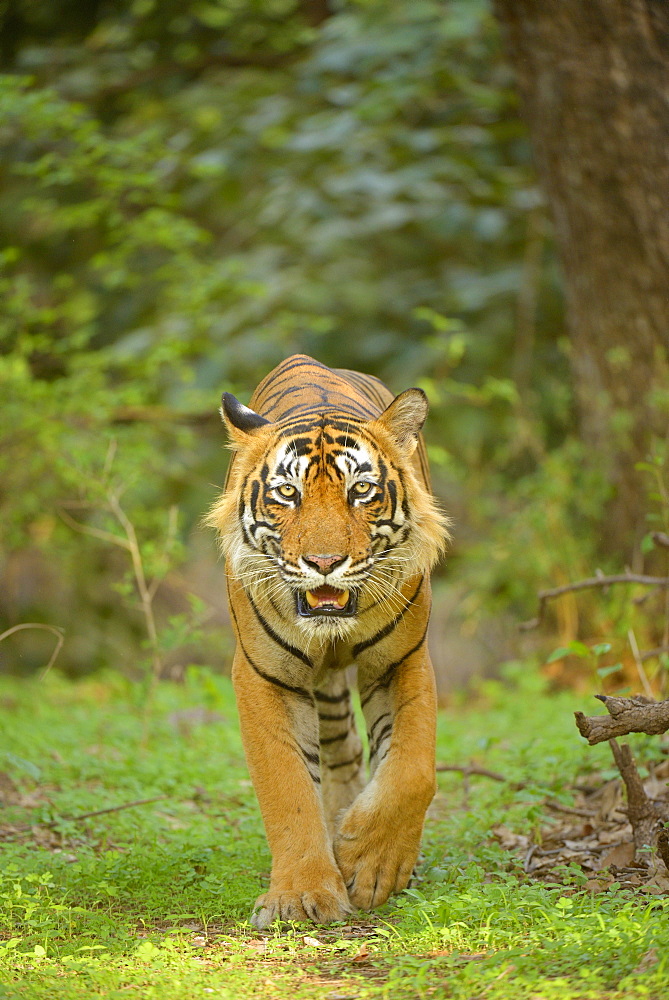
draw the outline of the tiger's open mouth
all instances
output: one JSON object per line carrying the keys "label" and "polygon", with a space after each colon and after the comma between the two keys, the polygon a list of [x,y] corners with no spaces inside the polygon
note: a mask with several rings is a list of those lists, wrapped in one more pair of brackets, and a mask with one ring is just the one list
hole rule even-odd
{"label": "tiger's open mouth", "polygon": [[328,617],[341,616],[351,616],[356,614],[357,608],[357,599],[354,593],[348,590],[342,590],[326,585],[324,585],[313,590],[301,591],[297,593],[297,611],[300,616],[307,617],[324,616]]}

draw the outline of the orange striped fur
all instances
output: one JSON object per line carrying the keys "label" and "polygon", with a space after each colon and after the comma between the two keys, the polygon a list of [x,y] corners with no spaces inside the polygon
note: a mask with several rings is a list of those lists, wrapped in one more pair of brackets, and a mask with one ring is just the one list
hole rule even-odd
{"label": "orange striped fur", "polygon": [[[233,676],[246,755],[273,856],[270,888],[256,903],[252,921],[260,929],[275,920],[341,920],[352,907],[373,908],[407,885],[418,856],[425,812],[434,792],[435,691],[426,641],[430,604],[429,572],[448,539],[447,519],[438,509],[430,492],[427,460],[420,432],[428,407],[422,390],[410,389],[395,398],[377,378],[352,371],[331,369],[303,355],[287,358],[258,385],[248,408],[224,393],[222,412],[234,450],[226,488],[206,518],[217,530],[226,557],[229,604],[237,638]],[[355,665],[369,743],[368,779],[352,711],[346,668]]]}

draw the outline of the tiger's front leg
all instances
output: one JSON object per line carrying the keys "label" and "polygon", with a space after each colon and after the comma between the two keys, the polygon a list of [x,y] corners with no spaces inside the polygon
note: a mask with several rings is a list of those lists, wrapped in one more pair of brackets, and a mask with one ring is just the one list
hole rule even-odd
{"label": "tiger's front leg", "polygon": [[273,920],[296,921],[310,920],[321,923],[342,919],[351,909],[343,879],[334,859],[320,795],[318,735],[318,716],[313,698],[308,691],[263,677],[248,660],[242,649],[238,648],[233,665],[233,681],[236,693],[243,741],[250,774],[258,798],[272,857],[270,889],[256,901],[251,921],[257,929],[265,929]]}
{"label": "tiger's front leg", "polygon": [[424,641],[421,646],[397,664],[390,664],[386,672],[369,679],[361,677],[361,698],[369,735],[371,780],[342,818],[334,842],[335,857],[344,878],[351,903],[363,909],[370,909],[384,903],[391,893],[405,889],[418,859],[425,814],[436,789],[435,763],[436,697],[433,671]]}
{"label": "tiger's front leg", "polygon": [[321,792],[327,827],[330,834],[334,833],[338,817],[351,805],[365,784],[362,744],[356,729],[346,674],[343,670],[329,672],[315,692],[320,728],[321,772]]}

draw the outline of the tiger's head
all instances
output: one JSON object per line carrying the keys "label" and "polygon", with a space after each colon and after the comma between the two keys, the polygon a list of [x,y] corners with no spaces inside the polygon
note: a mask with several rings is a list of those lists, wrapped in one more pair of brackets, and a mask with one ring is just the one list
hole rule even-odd
{"label": "tiger's head", "polygon": [[367,421],[334,411],[270,422],[225,392],[221,411],[235,452],[226,490],[205,519],[217,529],[230,572],[253,598],[270,600],[280,615],[311,636],[318,635],[321,640],[345,636],[354,629],[357,617],[375,605],[398,610],[398,590],[403,582],[433,566],[448,538],[448,521],[417,474],[412,458],[427,411],[427,400],[421,389],[410,389],[400,394],[377,419]]}

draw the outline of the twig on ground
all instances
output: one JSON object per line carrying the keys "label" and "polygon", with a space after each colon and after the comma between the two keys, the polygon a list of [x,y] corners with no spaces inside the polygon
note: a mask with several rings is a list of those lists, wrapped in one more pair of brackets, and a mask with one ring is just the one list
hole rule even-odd
{"label": "twig on ground", "polygon": [[44,824],[45,826],[52,827],[63,821],[70,822],[77,822],[102,815],[116,812],[167,799],[168,795],[163,795],[141,800],[137,800],[119,805],[72,816],[63,816]]}
{"label": "twig on ground", "polygon": [[568,593],[596,587],[605,587],[619,583],[636,584],[653,587],[669,588],[669,577],[659,577],[627,573],[607,576],[601,575],[551,589],[542,591],[538,593],[539,605],[538,612],[536,617],[519,625],[520,630],[527,631],[538,627],[542,620],[546,605],[548,601]]}
{"label": "twig on ground", "polygon": [[511,782],[508,778],[501,774],[476,765],[455,765],[437,764],[436,771],[440,773],[445,772],[452,772],[461,773],[464,779],[474,776],[482,776],[498,782],[507,783],[515,790],[521,790],[527,786],[527,782]]}
{"label": "twig on ground", "polygon": [[[512,783],[502,774],[474,765],[461,766],[455,765],[437,764],[436,772],[453,772],[462,773],[465,778],[472,776],[482,776],[498,782],[511,784],[513,790],[521,790],[527,786],[527,782],[516,782]],[[553,799],[547,799],[546,804],[549,808],[569,814],[589,818],[595,815],[595,811],[564,805]]]}
{"label": "twig on ground", "polygon": [[35,828],[43,828],[52,829],[63,822],[79,822],[91,818],[110,813],[116,812],[135,807],[167,799],[169,796],[163,795],[156,797],[124,803],[120,805],[71,816],[58,816],[57,818],[41,823],[25,823],[19,824],[14,828],[17,830],[29,830]]}
{"label": "twig on ground", "polygon": [[601,695],[595,695],[599,700],[603,702],[609,714],[608,716],[586,716],[581,712],[575,712],[575,720],[580,733],[592,745],[634,732],[639,732],[651,735],[660,735],[669,729],[669,700],[656,702],[639,695],[629,698],[624,698]]}
{"label": "twig on ground", "polygon": [[581,817],[590,818],[596,815],[596,811],[582,808],[567,806],[552,799],[548,799],[545,804],[551,809],[571,815],[575,815]]}
{"label": "twig on ground", "polygon": [[475,765],[460,766],[456,765],[437,764],[436,769],[437,772],[457,772],[466,775],[476,775],[486,777],[499,782],[507,782],[508,779],[503,775]]}

